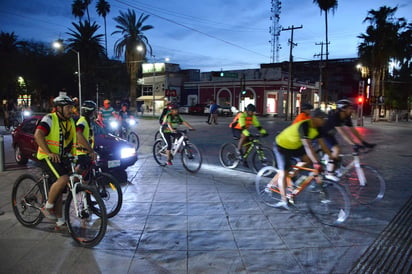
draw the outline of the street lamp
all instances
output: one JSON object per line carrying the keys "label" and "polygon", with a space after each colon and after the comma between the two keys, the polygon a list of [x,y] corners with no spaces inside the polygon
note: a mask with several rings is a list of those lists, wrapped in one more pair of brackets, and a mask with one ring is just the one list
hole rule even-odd
{"label": "street lamp", "polygon": [[[78,76],[78,93],[79,107],[80,109],[82,105],[81,92],[81,80],[80,61],[80,55],[79,51],[77,51],[71,48],[68,49],[77,54],[77,58]],[[53,43],[53,47],[57,49],[62,49],[64,46],[62,42],[63,41],[59,39]]]}

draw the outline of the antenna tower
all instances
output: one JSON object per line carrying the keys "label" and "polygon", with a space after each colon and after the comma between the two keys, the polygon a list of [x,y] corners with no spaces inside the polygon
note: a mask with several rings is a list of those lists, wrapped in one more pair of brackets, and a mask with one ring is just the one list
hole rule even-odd
{"label": "antenna tower", "polygon": [[269,41],[271,44],[271,63],[278,63],[279,61],[279,49],[280,51],[281,47],[279,44],[279,38],[282,26],[279,23],[280,16],[281,10],[281,1],[279,0],[271,0],[271,15],[270,20],[272,21],[272,25],[269,29],[269,32],[271,36],[271,40]]}

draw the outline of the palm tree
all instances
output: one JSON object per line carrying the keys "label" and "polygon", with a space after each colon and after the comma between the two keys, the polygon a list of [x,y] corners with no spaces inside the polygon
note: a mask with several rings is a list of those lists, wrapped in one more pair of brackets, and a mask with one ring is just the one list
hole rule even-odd
{"label": "palm tree", "polygon": [[77,23],[71,22],[75,29],[69,29],[68,35],[72,36],[67,39],[69,43],[68,48],[74,51],[79,53],[81,60],[80,62],[81,66],[82,76],[85,79],[82,82],[86,88],[85,98],[91,98],[91,94],[87,94],[87,90],[88,91],[94,90],[95,81],[91,79],[93,79],[96,72],[95,68],[99,61],[105,58],[105,51],[102,42],[103,34],[96,34],[100,26],[96,24],[96,22],[91,23],[87,21]]}
{"label": "palm tree", "polygon": [[[337,8],[338,2],[337,4],[337,0],[313,0],[313,3],[317,4],[319,7],[322,14],[322,10],[325,14],[325,21],[326,49],[325,68],[326,68],[325,72],[327,73],[327,67],[329,51],[328,50],[328,46],[329,42],[328,37],[328,13],[330,9],[334,13]],[[328,82],[327,75],[325,75],[324,80],[325,86],[324,84],[325,90],[327,91],[328,85],[327,80]],[[327,101],[328,95],[327,97],[327,92],[325,92],[325,95],[324,97]],[[322,102],[322,94],[320,94],[320,99]]]}
{"label": "palm tree", "polygon": [[[137,20],[135,12],[136,11],[128,9],[127,13],[120,11],[120,16],[115,17],[114,19],[117,23],[116,28],[118,29],[111,34],[121,34],[122,38],[118,39],[115,43],[115,57],[120,58],[125,51],[125,60],[130,78],[130,100],[134,106],[136,99],[136,85],[137,75],[141,67],[141,64],[145,57],[148,49],[152,56],[152,49],[147,38],[143,32],[154,28],[150,25],[144,25],[144,22],[148,19],[149,15],[141,14]],[[138,46],[142,46],[143,50],[139,51],[137,49]]]}
{"label": "palm tree", "polygon": [[93,0],[83,0],[83,8],[86,12],[88,20],[89,22],[90,20],[89,10],[88,8],[92,1]]}
{"label": "palm tree", "polygon": [[109,12],[110,12],[110,5],[107,1],[103,0],[99,0],[97,4],[96,5],[96,10],[99,16],[102,16],[104,20],[105,39],[105,44],[106,56],[107,58],[107,32],[106,17]]}
{"label": "palm tree", "polygon": [[84,5],[82,0],[74,0],[72,4],[72,14],[73,14],[75,18],[79,18],[79,23],[84,15]]}
{"label": "palm tree", "polygon": [[377,10],[370,10],[367,17],[363,20],[370,23],[365,34],[361,34],[357,37],[364,40],[358,45],[358,55],[360,56],[360,60],[370,68],[371,74],[371,96],[385,96],[384,83],[388,69],[388,65],[391,58],[397,58],[399,55],[398,49],[401,49],[399,31],[407,26],[403,18],[397,19],[394,16],[397,9],[384,6]]}

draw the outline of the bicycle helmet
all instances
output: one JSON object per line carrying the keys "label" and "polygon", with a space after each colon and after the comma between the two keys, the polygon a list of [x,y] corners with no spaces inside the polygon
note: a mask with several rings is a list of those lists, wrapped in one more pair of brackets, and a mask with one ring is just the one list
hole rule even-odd
{"label": "bicycle helmet", "polygon": [[65,95],[60,95],[53,100],[54,106],[62,106],[71,105],[75,105],[75,102],[69,97]]}
{"label": "bicycle helmet", "polygon": [[97,105],[94,101],[90,100],[87,100],[83,102],[81,109],[86,112],[92,112],[96,110],[97,109]]}
{"label": "bicycle helmet", "polygon": [[350,100],[346,99],[340,99],[342,100],[338,100],[336,103],[338,109],[342,109],[350,106],[353,106],[353,104]]}
{"label": "bicycle helmet", "polygon": [[248,106],[247,104],[246,111],[250,111],[255,112],[256,110],[256,109],[255,105],[251,104],[249,104]]}
{"label": "bicycle helmet", "polygon": [[328,117],[328,115],[323,111],[319,108],[316,108],[318,109],[314,109],[311,113],[311,116],[314,118],[321,118],[323,119]]}
{"label": "bicycle helmet", "polygon": [[306,103],[301,105],[301,109],[302,111],[305,110],[312,110],[314,108],[313,105],[309,104],[310,103]]}

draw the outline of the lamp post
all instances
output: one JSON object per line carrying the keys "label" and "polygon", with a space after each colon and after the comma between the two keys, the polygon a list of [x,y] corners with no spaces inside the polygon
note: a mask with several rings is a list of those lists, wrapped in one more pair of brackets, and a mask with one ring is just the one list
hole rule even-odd
{"label": "lamp post", "polygon": [[[77,51],[71,48],[68,49],[77,54],[77,60],[78,78],[78,92],[79,108],[80,108],[82,104],[82,100],[81,98],[82,94],[81,89],[81,80],[80,61],[80,55],[79,51]],[[61,40],[60,40],[53,42],[53,47],[57,49],[59,49],[63,48],[63,44]]]}
{"label": "lamp post", "polygon": [[152,104],[153,112],[153,118],[155,115],[155,78],[156,74],[155,61],[155,57],[156,56],[152,55],[153,59],[153,75],[152,90],[153,100]]}
{"label": "lamp post", "polygon": [[355,67],[358,69],[360,76],[358,91],[358,95],[356,99],[357,107],[357,126],[363,126],[363,113],[364,95],[364,91],[363,68],[361,64],[359,64]]}

